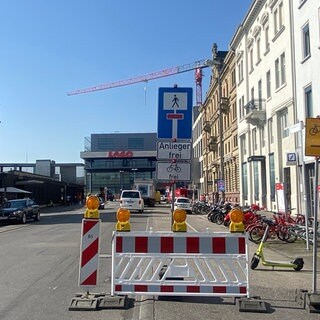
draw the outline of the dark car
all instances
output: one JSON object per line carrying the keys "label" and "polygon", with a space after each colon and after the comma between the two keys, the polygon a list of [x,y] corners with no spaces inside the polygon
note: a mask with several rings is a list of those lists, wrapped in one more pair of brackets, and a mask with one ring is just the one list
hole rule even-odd
{"label": "dark car", "polygon": [[105,209],[105,202],[103,198],[104,197],[98,197],[99,201],[99,205],[98,209],[101,210],[101,209]]}
{"label": "dark car", "polygon": [[7,221],[16,221],[23,224],[27,222],[27,220],[32,219],[35,221],[40,221],[40,207],[32,200],[28,198],[23,199],[19,199],[11,200],[5,202],[0,209],[0,222]]}
{"label": "dark car", "polygon": [[107,193],[107,201],[113,201],[114,200],[114,196],[109,190]]}

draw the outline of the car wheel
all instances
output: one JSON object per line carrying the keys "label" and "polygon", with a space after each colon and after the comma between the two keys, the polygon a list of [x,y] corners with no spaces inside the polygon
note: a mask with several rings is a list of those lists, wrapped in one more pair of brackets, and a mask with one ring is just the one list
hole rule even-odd
{"label": "car wheel", "polygon": [[40,211],[38,211],[34,217],[34,221],[40,221]]}
{"label": "car wheel", "polygon": [[21,224],[25,224],[27,220],[26,213],[23,213],[21,217],[20,222]]}

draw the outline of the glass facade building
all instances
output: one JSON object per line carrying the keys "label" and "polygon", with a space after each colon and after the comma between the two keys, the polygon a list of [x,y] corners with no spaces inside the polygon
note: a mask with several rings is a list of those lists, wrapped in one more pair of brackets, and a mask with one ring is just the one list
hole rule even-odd
{"label": "glass facade building", "polygon": [[116,196],[120,194],[121,189],[131,189],[134,184],[134,179],[155,179],[156,171],[156,159],[157,153],[156,149],[157,137],[157,133],[115,133],[111,134],[92,134],[91,139],[85,138],[85,150],[79,154],[85,163],[86,193],[98,194],[102,188],[106,188]]}

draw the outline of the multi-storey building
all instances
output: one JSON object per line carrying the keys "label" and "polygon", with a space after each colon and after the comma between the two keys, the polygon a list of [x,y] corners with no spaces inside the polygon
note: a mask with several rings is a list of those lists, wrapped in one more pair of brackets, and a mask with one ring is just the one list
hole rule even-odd
{"label": "multi-storey building", "polygon": [[121,190],[127,188],[131,189],[134,184],[134,179],[155,179],[156,165],[156,133],[113,133],[109,134],[91,134],[91,139],[87,139],[86,151],[80,153],[81,158],[85,160],[86,193],[99,193],[102,189],[106,188],[116,195],[120,194]]}
{"label": "multi-storey building", "polygon": [[213,55],[212,59],[213,63],[212,75],[210,85],[205,102],[201,107],[203,126],[202,142],[203,148],[203,172],[204,192],[209,195],[210,199],[217,201],[219,198],[228,201],[238,202],[239,200],[238,149],[237,126],[235,68],[234,55],[233,51],[225,52],[226,51],[219,52],[215,43],[212,51]]}
{"label": "multi-storey building", "polygon": [[320,91],[316,89],[320,88],[319,66],[320,62],[320,4],[318,0],[298,0],[293,4],[294,38],[294,49],[292,53],[295,59],[295,83],[297,122],[302,124],[300,129],[302,130],[295,133],[298,142],[297,149],[299,164],[299,186],[301,191],[300,196],[301,207],[303,211],[313,212],[314,206],[314,192],[315,162],[314,157],[310,157],[304,156],[304,149],[305,133],[303,127],[306,118],[314,118],[320,115]]}
{"label": "multi-storey building", "polygon": [[294,98],[294,62],[292,54],[293,46],[293,31],[291,15],[292,9],[292,1],[286,0],[256,0],[252,4],[246,16],[231,41],[231,48],[235,50],[236,60],[237,93],[238,107],[238,124],[241,191],[241,204],[255,203],[273,210],[277,210],[276,184],[280,183],[284,190],[284,202],[288,208],[297,208],[297,167],[287,164],[287,154],[296,151],[296,143],[294,134],[290,134],[289,127],[295,124],[297,120]]}

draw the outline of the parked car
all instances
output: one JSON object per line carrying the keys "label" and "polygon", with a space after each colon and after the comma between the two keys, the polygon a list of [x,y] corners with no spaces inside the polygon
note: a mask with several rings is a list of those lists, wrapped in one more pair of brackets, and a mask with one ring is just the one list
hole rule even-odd
{"label": "parked car", "polygon": [[105,202],[103,198],[104,197],[98,197],[99,199],[99,205],[98,209],[101,210],[101,209],[105,209]]}
{"label": "parked car", "polygon": [[125,208],[129,210],[137,210],[142,213],[144,210],[144,201],[142,197],[141,192],[137,190],[123,190],[120,197],[120,206],[121,208]]}
{"label": "parked car", "polygon": [[167,196],[163,194],[160,196],[160,201],[163,202],[167,202]]}
{"label": "parked car", "polygon": [[179,197],[175,198],[174,206],[174,210],[179,209],[184,209],[188,215],[192,213],[192,209],[191,200],[189,198],[183,197]]}
{"label": "parked car", "polygon": [[24,198],[26,199],[21,199],[9,200],[4,203],[0,209],[0,222],[7,221],[16,221],[23,224],[27,222],[27,220],[32,219],[35,221],[40,221],[40,207],[32,200],[28,198]]}
{"label": "parked car", "polygon": [[107,201],[113,201],[114,199],[114,195],[109,191],[107,191]]}

